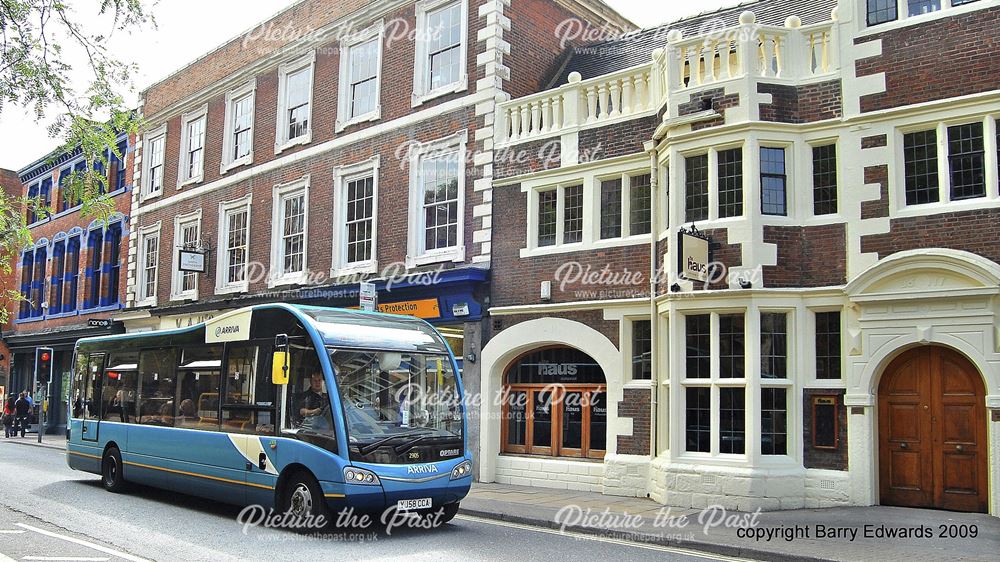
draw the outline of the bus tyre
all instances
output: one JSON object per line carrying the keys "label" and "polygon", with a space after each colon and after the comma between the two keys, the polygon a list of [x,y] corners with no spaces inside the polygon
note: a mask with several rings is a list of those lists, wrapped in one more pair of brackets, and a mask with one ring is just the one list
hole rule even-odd
{"label": "bus tyre", "polygon": [[445,524],[451,521],[457,514],[459,510],[459,502],[454,502],[456,503],[447,504],[442,507],[443,511],[442,516],[440,520],[441,524]]}
{"label": "bus tyre", "polygon": [[102,483],[105,489],[114,493],[119,493],[124,491],[125,487],[125,482],[123,476],[123,465],[120,452],[116,447],[110,447],[104,454],[101,467]]}
{"label": "bus tyre", "polygon": [[285,487],[279,504],[280,512],[292,516],[295,521],[295,531],[306,532],[321,530],[329,523],[330,517],[325,498],[317,481],[310,474],[303,472],[298,472],[290,478]]}

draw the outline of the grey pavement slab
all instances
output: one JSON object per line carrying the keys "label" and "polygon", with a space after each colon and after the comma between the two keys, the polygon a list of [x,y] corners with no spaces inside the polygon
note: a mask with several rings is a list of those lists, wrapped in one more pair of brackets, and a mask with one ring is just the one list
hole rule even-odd
{"label": "grey pavement slab", "polygon": [[[647,499],[627,499],[593,493],[564,498],[564,502],[553,501],[559,492],[546,492],[544,501],[511,501],[521,487],[477,483],[462,504],[462,512],[471,515],[580,533],[601,535],[665,546],[680,547],[737,557],[764,560],[906,561],[911,562],[950,560],[1000,560],[1000,519],[987,515],[880,506],[793,510],[752,514],[725,511],[720,509],[704,511],[664,506]],[[511,493],[498,494],[504,488]]]}

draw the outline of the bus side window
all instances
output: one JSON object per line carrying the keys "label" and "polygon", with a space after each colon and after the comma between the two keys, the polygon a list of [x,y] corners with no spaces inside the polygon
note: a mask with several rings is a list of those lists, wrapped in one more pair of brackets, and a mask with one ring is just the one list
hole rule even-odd
{"label": "bus side window", "polygon": [[228,346],[225,372],[226,386],[225,401],[223,405],[223,430],[236,433],[273,435],[274,429],[274,388],[270,374],[270,346],[232,344]]}
{"label": "bus side window", "polygon": [[175,406],[174,397],[176,388],[174,367],[175,363],[175,349],[160,349],[141,351],[139,359],[139,370],[140,380],[137,421],[141,424],[163,426],[174,426]]}
{"label": "bus side window", "polygon": [[175,420],[176,427],[214,431],[219,431],[219,416],[220,376],[223,345],[217,345],[192,347],[182,349],[177,369],[177,393],[174,401],[178,406],[178,414]]}

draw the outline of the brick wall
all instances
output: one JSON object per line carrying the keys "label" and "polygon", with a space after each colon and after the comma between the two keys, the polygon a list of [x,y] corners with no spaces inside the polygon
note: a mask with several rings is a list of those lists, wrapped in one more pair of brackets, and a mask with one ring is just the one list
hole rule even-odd
{"label": "brick wall", "polygon": [[[825,469],[843,471],[848,471],[848,435],[847,408],[844,404],[845,389],[803,389],[803,463],[806,468]],[[819,395],[837,396],[838,436],[838,445],[836,449],[821,449],[813,447],[813,421],[812,398]]]}
{"label": "brick wall", "polygon": [[842,89],[840,80],[824,82],[799,86],[790,86],[774,84],[758,83],[757,91],[761,94],[772,94],[772,104],[759,104],[760,117],[762,121],[792,123],[804,123],[842,117]]}
{"label": "brick wall", "polygon": [[643,144],[651,139],[659,121],[655,116],[617,123],[607,126],[587,129],[580,132],[578,145],[581,158],[587,154],[587,161],[595,161],[644,152]]}
{"label": "brick wall", "polygon": [[726,94],[723,88],[705,90],[691,95],[688,102],[678,105],[678,116],[685,116],[711,109],[722,115],[718,118],[698,123],[692,125],[692,130],[698,130],[723,125],[725,121],[725,109],[739,106],[740,100],[738,94]]}
{"label": "brick wall", "polygon": [[[467,130],[471,147],[477,121],[472,108],[466,108],[375,137],[273,170],[259,173],[243,181],[190,198],[142,215],[141,224],[145,227],[161,221],[161,250],[172,247],[174,238],[174,217],[202,209],[201,240],[214,248],[218,246],[219,203],[236,200],[252,192],[249,260],[270,267],[273,186],[310,176],[307,269],[318,274],[328,273],[332,266],[333,238],[338,233],[331,219],[333,215],[334,167],[366,161],[374,155],[381,155],[379,175],[376,250],[380,268],[405,260],[407,253],[407,237],[409,222],[409,163],[396,158],[397,147],[409,141],[427,142],[463,129]],[[199,275],[199,301],[213,300],[216,281],[215,274],[217,251],[212,251],[209,265],[210,275]],[[158,304],[167,304],[171,290],[171,261],[163,259],[158,280]],[[467,207],[464,217],[466,258],[472,255],[473,217]],[[473,184],[478,169],[470,164],[466,166],[465,198],[473,201]],[[250,293],[267,291],[266,277],[251,281]]]}
{"label": "brick wall", "polygon": [[882,218],[889,216],[889,211],[888,166],[886,165],[864,167],[864,184],[878,184],[880,187],[880,199],[861,202],[861,219]]}
{"label": "brick wall", "polygon": [[882,42],[882,55],[860,60],[856,64],[856,75],[862,77],[885,72],[886,92],[861,97],[861,112],[868,112],[989,91],[997,88],[996,68],[1000,68],[1000,51],[997,47],[998,30],[1000,26],[1000,6],[961,14],[855,39],[856,44],[877,40]]}
{"label": "brick wall", "polygon": [[618,418],[631,418],[633,422],[633,430],[631,436],[617,435],[617,454],[642,455],[648,455],[651,436],[650,430],[651,393],[650,389],[625,388],[623,396],[623,400],[618,403]]}
{"label": "brick wall", "polygon": [[[388,122],[467,95],[475,90],[476,56],[482,45],[476,41],[477,32],[486,24],[478,15],[477,1],[470,4],[468,69],[469,85],[466,91],[442,96],[413,108],[411,102],[415,48],[414,42],[391,37],[388,32],[384,42],[381,75],[381,117],[378,121],[355,124],[336,134],[340,63],[340,43],[332,42],[317,48],[313,84],[313,97],[311,121],[312,141],[308,144],[291,147],[275,155],[279,81],[277,63],[255,75],[256,84],[253,131],[253,164],[229,170],[226,175],[296,153],[330,140]],[[221,171],[225,113],[225,92],[220,92],[207,101],[208,106],[204,176],[201,182],[183,187],[182,192],[223,178]],[[182,130],[181,115],[175,114],[168,119],[164,185],[168,195],[176,192]],[[201,82],[199,77],[171,89],[162,84],[156,85],[146,92],[144,114],[150,116],[172,103],[176,89],[182,90],[186,96],[200,91],[192,86]],[[409,4],[385,18],[402,22],[411,29],[415,28],[415,7]],[[218,57],[219,53],[206,54],[206,61]],[[246,83],[246,79],[230,84],[234,88]],[[196,68],[205,63],[198,61]],[[394,148],[385,154],[393,154]]]}
{"label": "brick wall", "polygon": [[512,315],[494,316],[490,323],[491,338],[504,330],[523,322],[540,318],[561,318],[581,323],[599,332],[606,337],[617,347],[619,346],[619,321],[604,320],[603,310],[586,310],[578,311],[551,313],[520,314]]}
{"label": "brick wall", "polygon": [[494,151],[494,179],[502,179],[519,175],[559,168],[561,163],[561,142],[559,138],[545,139],[513,145]]}
{"label": "brick wall", "polygon": [[765,286],[771,288],[818,287],[842,285],[846,282],[846,231],[844,223],[809,227],[764,225],[763,230],[763,243],[777,244],[777,266],[763,266]]}
{"label": "brick wall", "polygon": [[1000,262],[1000,249],[995,242],[1000,236],[1000,209],[980,209],[967,211],[915,217],[891,219],[889,233],[864,236],[861,240],[861,252],[866,253],[876,253],[880,259],[897,252],[914,249],[931,248],[944,248],[967,251],[981,255],[995,262]]}
{"label": "brick wall", "polygon": [[[506,220],[494,221],[492,269],[496,272],[492,279],[492,306],[504,306],[526,304],[543,304],[539,296],[541,281],[552,281],[552,299],[553,303],[620,298],[649,297],[649,246],[645,244],[573,252],[526,258],[520,258],[520,250],[526,246],[527,194],[522,192],[519,185],[497,186],[494,195],[494,204]],[[596,283],[585,283],[585,272],[596,275],[606,268],[609,273]],[[563,288],[555,276],[561,269],[567,282]]]}

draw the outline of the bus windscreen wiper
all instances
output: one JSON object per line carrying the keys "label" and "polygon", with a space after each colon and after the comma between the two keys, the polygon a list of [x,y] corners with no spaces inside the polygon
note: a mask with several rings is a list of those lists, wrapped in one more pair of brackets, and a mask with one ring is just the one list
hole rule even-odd
{"label": "bus windscreen wiper", "polygon": [[[418,443],[428,439],[445,437],[447,436],[435,435],[420,435],[407,442],[394,447],[394,452],[397,454],[402,454],[414,447]],[[448,433],[452,436],[459,436],[455,433],[447,430],[441,430]]]}
{"label": "bus windscreen wiper", "polygon": [[366,445],[360,446],[358,450],[362,455],[367,455],[376,450],[383,445],[393,440],[400,438],[412,438],[425,435],[428,430],[424,430],[407,432],[393,435]]}

